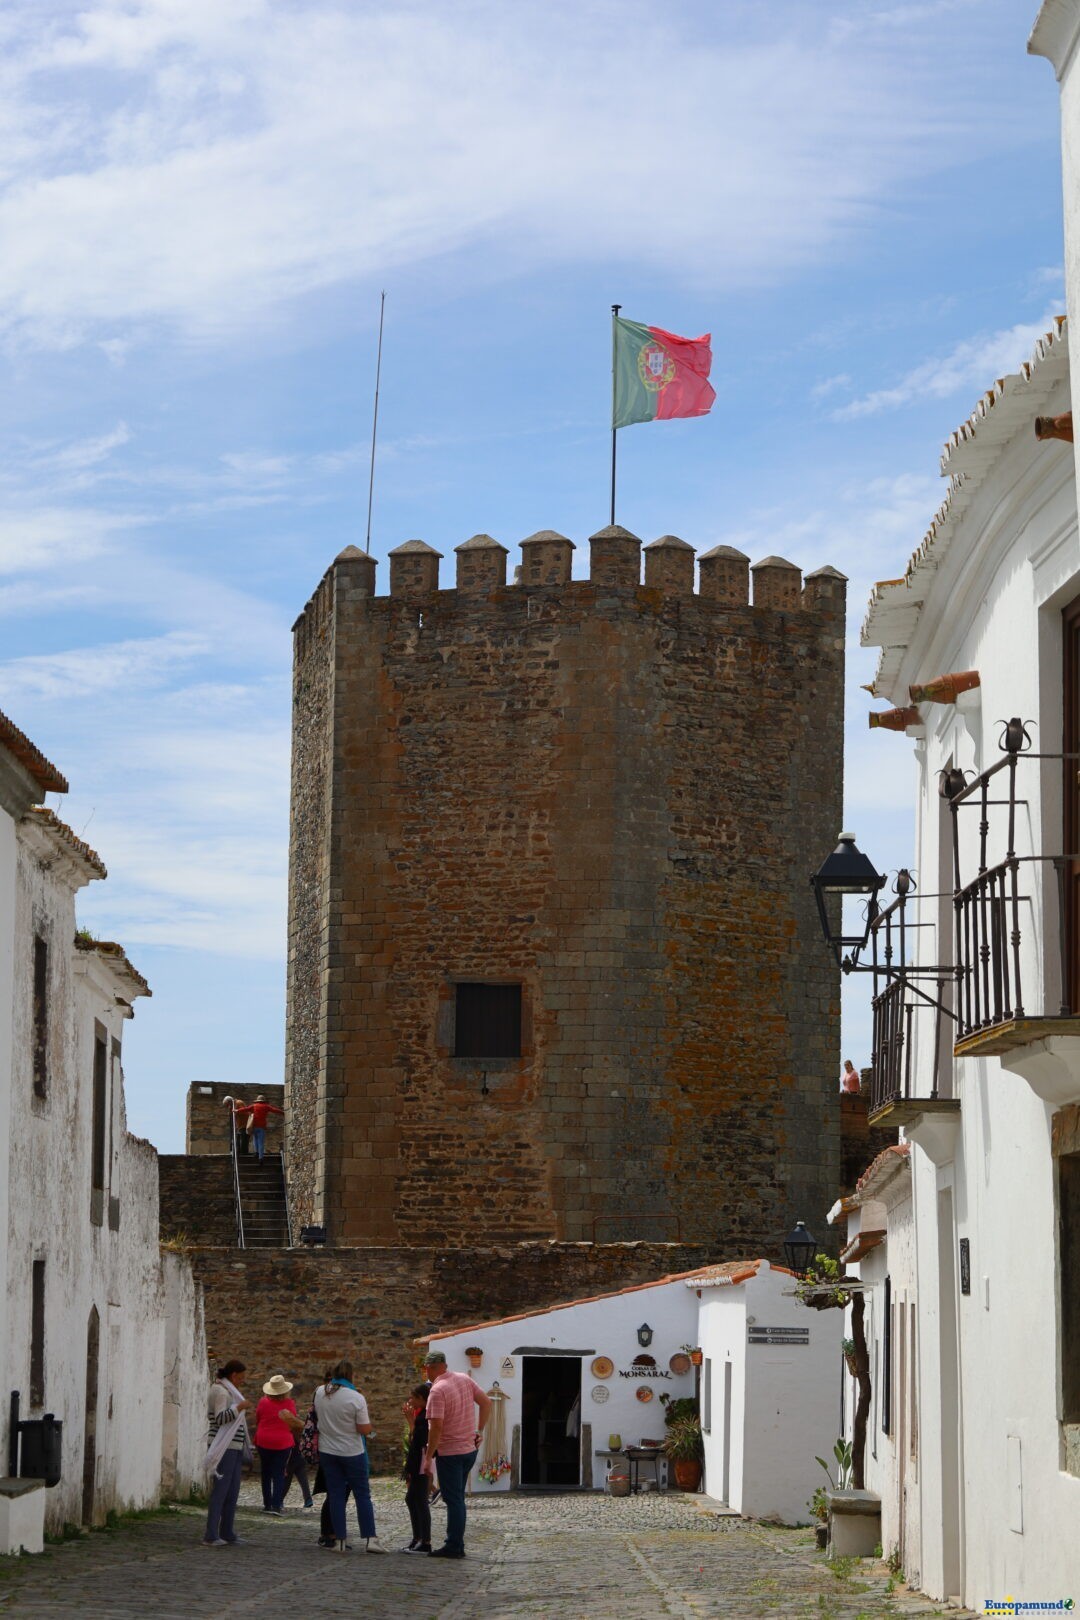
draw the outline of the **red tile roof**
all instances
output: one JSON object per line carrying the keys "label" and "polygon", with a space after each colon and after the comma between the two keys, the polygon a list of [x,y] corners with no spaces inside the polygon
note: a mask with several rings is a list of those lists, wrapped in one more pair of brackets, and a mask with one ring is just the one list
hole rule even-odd
{"label": "red tile roof", "polygon": [[862,1201],[860,1196],[891,1160],[895,1159],[906,1160],[910,1152],[910,1144],[905,1141],[888,1147],[878,1154],[857,1181],[855,1195],[858,1202]]}
{"label": "red tile roof", "polygon": [[67,793],[69,783],[57,769],[7,716],[0,712],[0,743],[28,772],[34,779],[42,795],[48,792]]}
{"label": "red tile roof", "polygon": [[[756,1277],[762,1261],[745,1261],[723,1262],[683,1272],[665,1275],[655,1280],[592,1296],[586,1296],[547,1307],[441,1331],[414,1339],[415,1344],[426,1344],[442,1339],[518,1321],[525,1321],[557,1311],[614,1298],[680,1281],[692,1286],[694,1280],[701,1279],[704,1285],[736,1285]],[[772,1270],[786,1272],[786,1268],[773,1265]]]}
{"label": "red tile roof", "polygon": [[136,993],[149,997],[153,995],[147,980],[134,968],[122,946],[118,942],[92,939],[77,935],[74,942],[77,949],[86,952],[93,952],[104,957],[132,979],[137,987]]}
{"label": "red tile roof", "polygon": [[56,834],[69,849],[89,866],[97,878],[107,878],[107,870],[100,856],[49,808],[42,806],[32,806],[28,813],[38,825],[47,827]]}
{"label": "red tile roof", "polygon": [[854,1263],[862,1259],[866,1254],[886,1240],[888,1232],[884,1230],[876,1229],[861,1232],[840,1251],[840,1260],[846,1263]]}

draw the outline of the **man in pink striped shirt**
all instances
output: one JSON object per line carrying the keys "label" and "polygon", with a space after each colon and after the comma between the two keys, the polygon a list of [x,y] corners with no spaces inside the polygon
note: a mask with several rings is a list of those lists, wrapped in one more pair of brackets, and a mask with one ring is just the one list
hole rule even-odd
{"label": "man in pink striped shirt", "polygon": [[429,1433],[426,1457],[430,1468],[433,1459],[438,1471],[438,1482],[447,1507],[446,1545],[432,1552],[431,1557],[465,1558],[464,1537],[466,1518],[466,1484],[477,1455],[480,1439],[492,1409],[492,1402],[470,1376],[448,1371],[445,1353],[430,1352],[425,1365],[427,1377],[432,1384],[427,1403]]}

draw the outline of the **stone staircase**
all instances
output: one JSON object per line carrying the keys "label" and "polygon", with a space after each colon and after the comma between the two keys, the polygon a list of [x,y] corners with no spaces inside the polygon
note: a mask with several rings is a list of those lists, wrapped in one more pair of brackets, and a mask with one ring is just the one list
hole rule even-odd
{"label": "stone staircase", "polygon": [[280,1154],[268,1155],[260,1165],[254,1154],[240,1154],[237,1160],[245,1248],[287,1247],[289,1241],[285,1182]]}

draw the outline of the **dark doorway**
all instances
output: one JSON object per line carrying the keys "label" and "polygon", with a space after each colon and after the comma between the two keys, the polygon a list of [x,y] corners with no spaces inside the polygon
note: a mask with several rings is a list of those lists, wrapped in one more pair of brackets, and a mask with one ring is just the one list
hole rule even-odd
{"label": "dark doorway", "polygon": [[537,1488],[571,1488],[580,1486],[580,1424],[581,1362],[579,1358],[564,1356],[524,1356],[522,1371],[521,1485]]}
{"label": "dark doorway", "polygon": [[99,1380],[100,1323],[96,1306],[91,1308],[87,1332],[86,1379],[82,1505],[82,1523],[87,1526],[94,1524],[97,1448],[96,1450]]}
{"label": "dark doorway", "polygon": [[[1064,808],[1063,849],[1067,856],[1076,856],[1080,851],[1080,760],[1068,757],[1080,753],[1080,598],[1063,609],[1063,750],[1065,754],[1063,788]],[[1065,871],[1065,922],[1066,962],[1062,964],[1063,998],[1074,1014],[1080,1011],[1080,859],[1067,860]]]}

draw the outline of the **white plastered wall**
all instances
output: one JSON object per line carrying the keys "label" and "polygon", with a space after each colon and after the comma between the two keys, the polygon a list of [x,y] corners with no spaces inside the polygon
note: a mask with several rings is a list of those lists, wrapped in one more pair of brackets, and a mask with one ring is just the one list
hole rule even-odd
{"label": "white plastered wall", "polygon": [[[47,1492],[46,1528],[83,1522],[88,1326],[93,1309],[98,1317],[98,1383],[93,1518],[99,1523],[110,1509],[138,1508],[158,1502],[163,1474],[163,1400],[168,1312],[158,1239],[158,1166],[154,1148],[126,1132],[120,1067],[112,1053],[122,1036],[126,1007],[114,963],[75,948],[75,891],[89,875],[58,848],[52,861],[43,854],[39,829],[27,825],[18,840],[14,927],[15,963],[11,1051],[10,1196],[7,1213],[8,1385],[21,1391],[24,1419],[50,1411],[63,1422],[62,1480]],[[201,1340],[201,1319],[192,1317],[173,1334],[177,1352],[191,1359],[191,1375],[173,1374],[188,1406],[178,1420],[174,1449],[183,1475],[191,1468],[192,1430],[205,1416],[205,1347]],[[32,941],[36,930],[49,938],[49,1076],[46,1100],[35,1099],[31,1066],[33,1002]],[[95,1026],[103,1027],[107,1041],[108,1107],[105,1195],[100,1225],[90,1219]],[[30,1406],[32,1264],[45,1261],[44,1404]],[[177,1292],[178,1308],[198,1309],[193,1284]],[[110,1222],[110,1199],[119,1223]]]}
{"label": "white plastered wall", "polygon": [[[646,1438],[662,1439],[666,1430],[659,1395],[692,1396],[696,1388],[693,1373],[672,1374],[668,1362],[684,1343],[696,1343],[698,1308],[697,1296],[681,1280],[639,1288],[479,1328],[433,1337],[430,1345],[446,1354],[450,1370],[470,1373],[486,1391],[497,1381],[507,1396],[506,1433],[509,1447],[514,1426],[521,1424],[522,1356],[516,1353],[523,1345],[551,1351],[588,1350],[581,1360],[581,1422],[591,1426],[591,1451],[606,1449],[609,1435],[617,1432],[626,1446]],[[630,1376],[634,1357],[644,1353],[653,1356],[660,1376],[653,1378]],[[614,1373],[601,1381],[589,1371],[593,1358],[604,1355],[614,1362]],[[507,1474],[494,1486],[487,1485],[473,1470],[472,1490],[508,1490],[511,1484]],[[481,1369],[471,1369],[464,1350],[474,1344],[484,1351]],[[604,1460],[592,1457],[593,1487],[602,1488],[605,1478]],[[637,1328],[646,1323],[655,1331],[646,1353],[637,1340]],[[645,1404],[637,1399],[638,1389],[653,1390],[653,1398]],[[499,1369],[508,1356],[515,1369],[509,1377]],[[605,1400],[593,1400],[592,1391],[599,1388],[608,1392]]]}
{"label": "white plastered wall", "polygon": [[[936,1599],[958,1596],[978,1608],[988,1594],[1067,1594],[1078,1574],[1072,1532],[1080,1507],[1080,1480],[1064,1471],[1057,1387],[1056,1229],[1049,1124],[1053,1110],[1002,1057],[949,1058],[942,1085],[962,1103],[956,1137],[931,1144],[913,1127],[912,1167],[916,1281],[919,1444],[914,1474],[908,1457],[905,1501],[899,1502],[900,1458],[880,1470],[886,1542],[903,1527],[905,1572]],[[923,605],[887,699],[906,702],[907,687],[952,671],[979,670],[979,692],[957,705],[924,705],[914,870],[935,875],[943,868],[941,838],[951,835],[937,796],[938,772],[951,761],[980,772],[1000,757],[998,720],[1014,716],[1035,722],[1033,746],[1050,752],[1061,748],[1062,684],[1060,608],[1080,593],[1074,468],[1068,445],[1035,442],[1030,415],[1057,415],[1070,407],[1068,383],[1063,381],[1027,414],[1004,398],[994,408],[995,428],[1015,408],[1016,430],[979,463],[979,424],[969,454],[964,509],[936,563],[915,582]],[[1052,867],[1028,862],[1022,870],[1027,899],[1021,917],[1025,1014],[1058,1013],[1057,906]],[[1018,767],[1017,854],[1061,853],[1060,763],[1028,761]],[[965,881],[976,873],[979,811],[960,810]],[[926,1019],[917,1049],[914,1095],[931,1094],[932,1042]],[[1006,843],[1003,811],[992,810],[988,863],[1002,859]],[[888,1267],[898,1294],[900,1221],[889,1220]],[[950,1492],[959,1498],[959,1556],[949,1547],[947,1528]],[[970,1244],[971,1293],[959,1292],[958,1240]],[[947,1440],[953,1434],[960,1449],[959,1487],[951,1486]],[[958,1395],[949,1400],[949,1355],[959,1363]],[[938,943],[926,944],[950,962],[955,948],[950,935]],[[958,1345],[950,1347],[950,1314],[958,1325]]]}
{"label": "white plastered wall", "polygon": [[[700,1344],[710,1367],[711,1398],[710,1431],[706,1437],[706,1489],[714,1498],[723,1499],[725,1450],[728,1446],[728,1505],[742,1514],[794,1524],[809,1520],[809,1498],[825,1478],[815,1458],[830,1457],[840,1430],[840,1389],[843,1318],[841,1310],[819,1311],[803,1306],[795,1296],[795,1279],[786,1271],[773,1269],[763,1262],[756,1276],[737,1284],[701,1289]],[[807,1329],[810,1338],[805,1346],[749,1344],[750,1328]],[[731,1365],[731,1439],[724,1432],[725,1366]]]}

